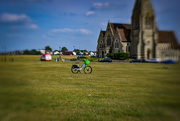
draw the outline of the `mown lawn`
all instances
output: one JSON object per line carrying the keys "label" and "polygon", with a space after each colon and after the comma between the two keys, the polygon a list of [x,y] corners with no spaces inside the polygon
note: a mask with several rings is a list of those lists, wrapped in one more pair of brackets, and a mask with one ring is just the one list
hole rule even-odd
{"label": "mown lawn", "polygon": [[[64,121],[68,120],[73,121],[78,120],[101,121],[137,121],[141,120],[146,121],[179,121],[180,117],[180,64],[169,65],[144,63],[142,64],[120,63],[105,63],[91,62],[90,65],[93,69],[92,74],[72,74],[70,70],[71,66],[76,62],[64,61],[66,62],[55,62],[54,60],[50,62],[40,62],[39,60],[40,56],[7,56],[7,61],[5,62],[0,61],[0,121]],[[172,68],[171,69],[163,68],[167,66]],[[9,60],[13,57],[13,62]]]}

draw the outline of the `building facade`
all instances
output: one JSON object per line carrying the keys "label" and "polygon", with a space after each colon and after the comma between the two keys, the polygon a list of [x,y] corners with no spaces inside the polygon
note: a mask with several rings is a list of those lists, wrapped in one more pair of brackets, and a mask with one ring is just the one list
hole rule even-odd
{"label": "building facade", "polygon": [[131,20],[131,24],[111,23],[109,21],[107,26],[106,31],[100,31],[100,34],[98,40],[97,51],[100,57],[105,57],[108,52],[112,50],[112,53],[117,52],[125,52],[129,53],[130,57],[140,59],[144,59],[161,58],[159,59],[164,60],[171,59],[178,60],[180,55],[180,46],[178,42],[174,32],[172,31],[159,31],[156,22],[156,18],[154,12],[154,11],[151,0],[136,0],[133,10]]}

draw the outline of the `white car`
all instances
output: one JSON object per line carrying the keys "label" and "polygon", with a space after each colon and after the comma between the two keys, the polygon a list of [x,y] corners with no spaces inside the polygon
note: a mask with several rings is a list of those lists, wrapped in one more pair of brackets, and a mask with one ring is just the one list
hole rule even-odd
{"label": "white car", "polygon": [[154,58],[149,60],[148,60],[145,62],[152,63],[160,63],[162,61],[158,58]]}

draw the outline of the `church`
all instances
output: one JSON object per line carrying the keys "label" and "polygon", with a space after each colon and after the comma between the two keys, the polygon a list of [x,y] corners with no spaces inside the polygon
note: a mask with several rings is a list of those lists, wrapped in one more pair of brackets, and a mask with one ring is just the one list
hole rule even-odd
{"label": "church", "polygon": [[180,46],[176,37],[175,33],[172,31],[164,31],[158,29],[156,22],[156,18],[154,12],[154,11],[151,0],[136,0],[135,3],[132,13],[131,20],[131,24],[127,24],[115,23],[108,22],[107,26],[106,31],[101,30],[99,35],[97,47],[98,56],[104,58],[111,49],[112,53],[119,52],[124,52],[128,53],[131,58],[141,59],[145,59],[160,58],[161,60],[165,60],[172,59],[177,61],[179,60],[180,52]]}

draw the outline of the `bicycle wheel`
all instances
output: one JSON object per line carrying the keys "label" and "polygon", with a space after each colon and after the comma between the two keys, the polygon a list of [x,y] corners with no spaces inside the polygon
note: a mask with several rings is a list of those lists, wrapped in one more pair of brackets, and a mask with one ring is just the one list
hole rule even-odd
{"label": "bicycle wheel", "polygon": [[92,73],[92,67],[90,66],[86,66],[88,67],[84,67],[84,73],[86,74],[88,74]]}
{"label": "bicycle wheel", "polygon": [[73,68],[73,67],[72,65],[71,71],[73,74],[77,74],[79,70]]}

